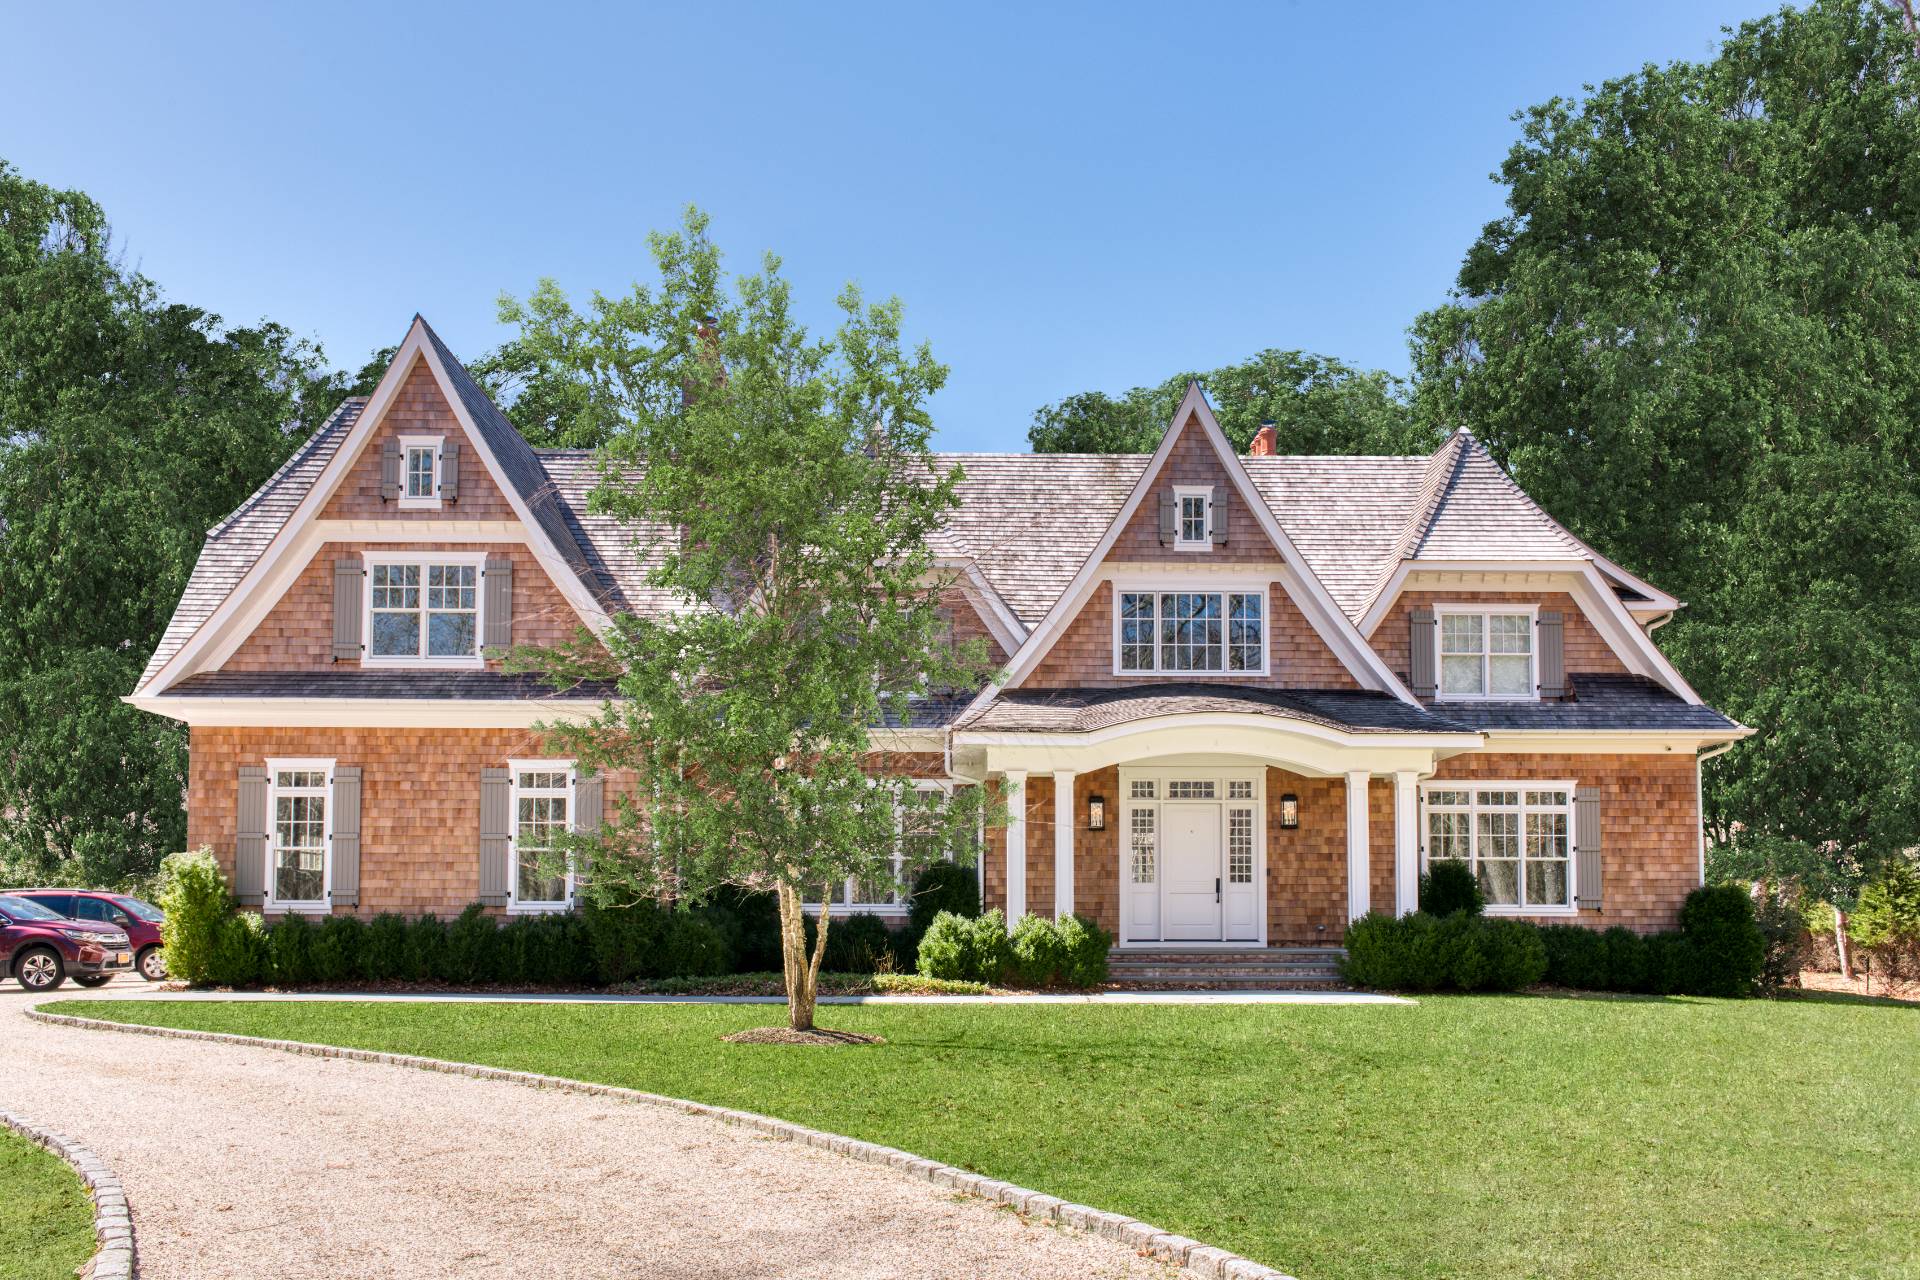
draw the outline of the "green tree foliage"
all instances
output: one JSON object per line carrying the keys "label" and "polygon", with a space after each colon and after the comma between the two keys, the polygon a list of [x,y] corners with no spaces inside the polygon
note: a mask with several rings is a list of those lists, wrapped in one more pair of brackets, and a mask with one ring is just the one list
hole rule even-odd
{"label": "green tree foliage", "polygon": [[[918,793],[901,777],[869,776],[870,726],[909,713],[911,696],[978,679],[986,661],[977,644],[957,653],[942,641],[938,574],[927,542],[956,505],[955,475],[937,476],[929,464],[927,400],[946,377],[927,349],[903,345],[899,302],[868,306],[850,286],[840,295],[841,325],[830,339],[813,339],[795,322],[777,258],[728,287],[704,216],[690,209],[682,230],[650,238],[660,282],[621,299],[595,298],[590,317],[575,320],[557,291],[543,303],[558,330],[585,335],[578,367],[621,371],[607,383],[618,406],[617,426],[602,453],[606,476],[592,498],[595,510],[680,536],[651,547],[653,584],[696,606],[662,615],[620,618],[608,645],[624,702],[604,708],[596,724],[559,729],[584,762],[636,772],[641,801],[623,797],[591,847],[590,897],[705,897],[725,885],[778,891],[791,1025],[811,1028],[815,982],[831,928],[825,911],[809,958],[802,923],[802,896],[820,901],[849,876],[888,880],[901,824],[912,842],[966,850],[980,811],[975,791]],[[558,678],[605,668],[596,647],[531,655]]]}
{"label": "green tree foliage", "polygon": [[295,448],[337,398],[338,381],[323,374],[318,351],[274,324],[227,329],[215,315],[164,300],[155,286],[114,259],[104,212],[84,194],[35,183],[0,161],[0,816],[0,876],[114,883],[153,873],[164,850],[184,844],[185,732],[123,703],[172,614],[208,527],[224,517]]}
{"label": "green tree foliage", "polygon": [[1035,452],[1146,453],[1156,449],[1190,380],[1200,380],[1230,442],[1244,451],[1263,421],[1275,421],[1279,452],[1295,454],[1392,454],[1431,451],[1444,434],[1413,419],[1405,382],[1382,371],[1356,370],[1332,358],[1299,351],[1268,349],[1242,362],[1203,373],[1182,373],[1155,386],[1135,388],[1116,398],[1099,391],[1076,393],[1036,411],[1028,435]]}
{"label": "green tree foliage", "polygon": [[1543,505],[1592,544],[1690,603],[1658,637],[1709,699],[1761,733],[1708,771],[1708,819],[1720,841],[1739,834],[1747,876],[1793,875],[1845,909],[1884,859],[1920,833],[1920,496],[1915,467],[1920,431],[1920,131],[1915,125],[1914,47],[1891,9],[1865,0],[1825,0],[1732,29],[1712,61],[1657,66],[1521,113],[1521,136],[1500,170],[1509,208],[1468,250],[1454,300],[1420,317],[1414,330],[1418,414],[1433,424],[1467,423]]}
{"label": "green tree foliage", "polygon": [[644,336],[628,329],[635,315],[627,303],[596,296],[592,310],[578,311],[556,281],[544,277],[524,301],[503,293],[498,304],[498,320],[518,327],[518,335],[469,366],[524,437],[536,447],[597,448],[612,441],[620,430],[624,402],[635,394],[644,395],[651,369]]}

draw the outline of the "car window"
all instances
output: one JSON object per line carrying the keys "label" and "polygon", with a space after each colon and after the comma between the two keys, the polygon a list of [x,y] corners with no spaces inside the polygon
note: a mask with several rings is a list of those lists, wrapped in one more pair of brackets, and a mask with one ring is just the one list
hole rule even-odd
{"label": "car window", "polygon": [[113,917],[113,911],[110,905],[103,900],[84,896],[76,896],[74,900],[74,911],[70,914],[79,919],[106,922],[110,922]]}
{"label": "car window", "polygon": [[34,894],[23,896],[57,914],[64,916],[71,916],[73,908],[73,896],[68,894]]}
{"label": "car window", "polygon": [[16,921],[57,921],[65,918],[60,914],[26,898],[14,895],[0,895],[0,914],[4,914]]}
{"label": "car window", "polygon": [[164,920],[164,913],[154,905],[135,898],[124,896],[116,896],[111,900],[139,920],[157,924]]}

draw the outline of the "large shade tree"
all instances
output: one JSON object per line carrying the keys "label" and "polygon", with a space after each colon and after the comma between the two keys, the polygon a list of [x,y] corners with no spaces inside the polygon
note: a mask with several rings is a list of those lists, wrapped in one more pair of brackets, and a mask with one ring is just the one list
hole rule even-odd
{"label": "large shade tree", "polygon": [[31,181],[0,161],[0,877],[114,884],[151,872],[184,838],[185,734],[179,726],[122,704],[166,625],[209,526],[220,520],[286,457],[336,398],[337,380],[323,374],[318,352],[274,324],[232,329],[199,309],[167,302],[151,282],[125,269],[113,255],[106,215],[87,195]]}
{"label": "large shade tree", "polygon": [[1761,732],[1708,771],[1707,822],[1742,871],[1792,875],[1844,908],[1881,861],[1920,838],[1920,552],[1915,523],[1920,423],[1920,123],[1913,42],[1895,9],[1865,0],[1827,0],[1730,29],[1714,59],[1655,67],[1522,112],[1521,134],[1500,170],[1508,208],[1469,248],[1452,301],[1420,317],[1414,330],[1419,412],[1437,426],[1467,423],[1549,510],[1596,546],[1690,602],[1658,636],[1709,699]]}
{"label": "large shade tree", "polygon": [[[777,893],[791,1029],[810,1032],[834,889],[852,876],[872,884],[892,879],[895,848],[907,844],[908,860],[950,850],[967,858],[983,810],[978,790],[916,792],[897,758],[873,752],[873,727],[910,719],[919,700],[984,677],[984,651],[952,643],[940,600],[945,583],[928,543],[957,503],[956,475],[930,466],[928,400],[947,374],[926,349],[903,344],[899,302],[868,306],[851,286],[840,295],[838,331],[816,340],[798,322],[776,258],[728,285],[703,215],[691,210],[681,231],[650,238],[660,280],[576,316],[558,291],[544,291],[547,320],[576,335],[567,357],[575,377],[607,411],[603,477],[592,506],[629,522],[652,564],[651,581],[682,607],[618,619],[603,656],[597,642],[520,656],[562,678],[611,672],[620,692],[592,724],[553,726],[583,763],[638,779],[594,837],[575,847],[588,896],[613,903],[646,894],[692,901],[728,885]],[[811,901],[819,920],[809,953],[804,912]]]}

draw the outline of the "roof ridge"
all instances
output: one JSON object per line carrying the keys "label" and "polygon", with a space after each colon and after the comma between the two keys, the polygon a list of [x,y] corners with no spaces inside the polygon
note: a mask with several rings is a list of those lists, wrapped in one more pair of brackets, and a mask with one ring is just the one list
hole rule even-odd
{"label": "roof ridge", "polygon": [[359,409],[364,408],[368,398],[364,396],[351,396],[345,398],[311,435],[250,495],[226,517],[206,531],[205,538],[214,539],[228,531],[239,518],[249,512],[274,489],[293,469],[312,455],[351,409],[355,411],[353,417],[357,419]]}

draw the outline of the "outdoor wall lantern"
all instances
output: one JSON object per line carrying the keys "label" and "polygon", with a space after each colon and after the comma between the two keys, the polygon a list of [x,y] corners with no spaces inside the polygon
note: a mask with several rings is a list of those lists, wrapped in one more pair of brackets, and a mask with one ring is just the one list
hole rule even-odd
{"label": "outdoor wall lantern", "polygon": [[1299,804],[1297,795],[1288,792],[1281,797],[1281,826],[1285,829],[1296,829],[1299,825]]}
{"label": "outdoor wall lantern", "polygon": [[1088,810],[1088,829],[1094,831],[1104,830],[1106,825],[1106,801],[1103,795],[1095,794],[1090,796]]}

